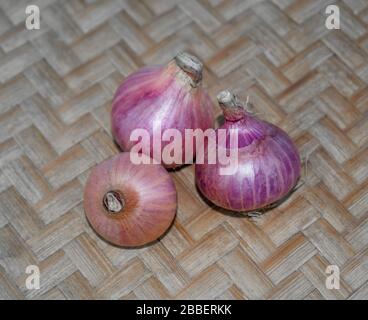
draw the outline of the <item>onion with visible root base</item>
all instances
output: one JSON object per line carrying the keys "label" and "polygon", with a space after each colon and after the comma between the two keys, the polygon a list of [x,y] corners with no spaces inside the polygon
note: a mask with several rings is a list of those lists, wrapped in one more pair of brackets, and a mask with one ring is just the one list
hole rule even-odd
{"label": "onion with visible root base", "polygon": [[[141,246],[154,241],[164,234],[172,223],[175,216],[177,205],[177,196],[175,186],[168,172],[159,164],[135,164],[131,162],[129,153],[122,153],[99,164],[92,169],[85,188],[84,197],[84,207],[87,218],[92,227],[101,237],[115,245],[129,247]],[[139,155],[142,159],[149,156]],[[152,159],[147,160],[151,163]]]}
{"label": "onion with visible root base", "polygon": [[[238,141],[237,147],[237,161],[229,164],[232,174],[228,175],[221,174],[222,164],[217,161],[214,165],[205,160],[203,164],[197,163],[195,167],[196,184],[203,195],[218,206],[232,211],[245,212],[266,207],[285,197],[293,188],[299,179],[301,170],[300,157],[297,149],[290,137],[281,129],[272,124],[257,118],[246,109],[247,105],[243,105],[230,91],[222,91],[217,98],[224,114],[225,122],[219,129],[226,130],[225,144],[220,145],[214,140],[215,150],[209,150],[208,143],[205,143],[205,155],[223,148],[224,152],[228,153],[232,147],[230,143],[231,129],[236,129]],[[217,129],[217,138],[219,130]]]}

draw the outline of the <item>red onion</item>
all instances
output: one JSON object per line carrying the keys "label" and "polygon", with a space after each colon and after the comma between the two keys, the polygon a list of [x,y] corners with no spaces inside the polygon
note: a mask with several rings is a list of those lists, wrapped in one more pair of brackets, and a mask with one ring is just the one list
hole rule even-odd
{"label": "red onion", "polygon": [[[214,164],[209,164],[206,160],[201,164],[196,164],[195,171],[197,186],[204,196],[218,206],[235,211],[249,211],[267,206],[286,196],[295,185],[300,175],[301,167],[299,154],[294,144],[284,131],[272,124],[259,119],[246,110],[247,105],[241,105],[236,96],[227,91],[223,91],[216,97],[223,111],[225,122],[219,129],[226,129],[226,145],[215,142],[216,151],[223,149],[228,153],[232,147],[229,142],[231,129],[236,129],[238,141],[237,150],[237,162],[228,164],[234,168],[230,168],[233,174],[229,175],[220,174],[222,165],[218,161]],[[208,146],[209,142],[204,145],[205,160],[207,152],[212,152]],[[218,133],[216,137],[218,141]]]}
{"label": "red onion", "polygon": [[[205,130],[212,127],[214,121],[212,103],[207,93],[201,86],[202,73],[203,65],[197,58],[186,53],[181,53],[165,66],[144,67],[128,77],[117,90],[113,101],[111,117],[112,121],[112,134],[119,145],[124,151],[132,150],[145,153],[159,162],[163,162],[166,167],[175,167],[185,163],[185,145],[192,142],[185,141],[185,129],[200,129]],[[167,129],[177,129],[181,138],[180,155],[176,154],[175,159],[166,159],[162,157],[162,150],[172,141],[161,141],[161,133]],[[149,141],[130,137],[135,129],[147,130]],[[159,131],[159,141],[154,141],[155,131]],[[154,143],[161,143],[155,152]],[[192,161],[195,154],[195,147],[193,151]]]}
{"label": "red onion", "polygon": [[139,246],[153,241],[160,237],[170,226],[175,216],[177,204],[177,198],[175,186],[168,172],[160,164],[133,164],[130,160],[130,153],[122,153],[99,164],[92,169],[85,188],[84,197],[84,208],[88,220],[96,232],[107,241],[120,246]]}

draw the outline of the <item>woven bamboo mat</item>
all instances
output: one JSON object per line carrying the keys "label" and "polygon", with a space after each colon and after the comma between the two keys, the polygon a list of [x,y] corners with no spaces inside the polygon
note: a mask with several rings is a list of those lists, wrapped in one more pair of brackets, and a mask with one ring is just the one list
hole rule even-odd
{"label": "woven bamboo mat", "polygon": [[[364,0],[334,1],[340,6],[341,30],[326,30],[324,7],[333,1],[305,0],[244,1],[220,0],[172,1],[158,0],[56,1],[52,0],[34,1],[41,10],[41,30],[27,31],[24,26],[26,1],[0,1],[0,299],[74,299],[97,298],[136,299],[176,298],[263,299],[368,299],[368,2]],[[205,83],[213,98],[220,89],[230,88],[244,97],[248,95],[262,117],[284,128],[298,144],[304,163],[308,162],[305,184],[278,207],[252,219],[225,214],[210,206],[198,194],[194,186],[193,165],[172,173],[178,192],[179,206],[175,223],[169,233],[155,244],[138,250],[118,249],[99,239],[87,224],[84,216],[82,198],[85,181],[93,166],[118,152],[111,138],[109,116],[112,96],[119,83],[129,74],[141,66],[166,62],[181,49],[196,54],[205,64]],[[42,273],[40,290],[28,290],[25,285],[27,265],[37,265]],[[325,283],[328,265],[337,265],[340,270],[340,289],[327,289]]]}

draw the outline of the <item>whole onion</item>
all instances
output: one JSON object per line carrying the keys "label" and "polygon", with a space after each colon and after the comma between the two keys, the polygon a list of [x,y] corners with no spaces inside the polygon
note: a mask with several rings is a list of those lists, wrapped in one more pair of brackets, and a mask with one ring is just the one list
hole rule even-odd
{"label": "whole onion", "polygon": [[114,244],[121,246],[139,246],[153,241],[160,237],[170,226],[175,216],[177,204],[177,198],[175,186],[168,172],[160,164],[133,164],[130,160],[130,153],[124,152],[99,164],[92,169],[85,188],[84,197],[84,207],[87,218],[93,228],[101,237]]}
{"label": "whole onion", "polygon": [[231,129],[237,129],[236,133],[238,138],[237,153],[237,163],[231,162],[227,166],[234,166],[230,175],[221,174],[222,165],[218,161],[212,165],[208,163],[206,155],[210,150],[208,141],[204,146],[205,150],[205,161],[201,164],[196,164],[195,168],[196,184],[204,196],[220,207],[235,211],[249,211],[268,206],[287,195],[295,185],[300,175],[301,167],[299,154],[293,142],[284,131],[272,124],[261,120],[251,114],[242,103],[240,103],[236,96],[228,91],[223,91],[217,97],[219,104],[223,111],[225,122],[219,129],[225,129],[226,137],[223,144],[218,144],[218,133],[216,137],[215,146],[217,152],[222,148],[225,153],[231,151],[230,137]]}
{"label": "whole onion", "polygon": [[[207,93],[201,86],[202,73],[203,65],[197,58],[187,53],[180,53],[166,65],[145,67],[127,77],[117,91],[113,100],[111,118],[113,136],[121,148],[126,151],[131,150],[135,144],[138,149],[132,150],[145,153],[158,162],[162,162],[167,167],[177,167],[185,162],[185,145],[191,141],[185,141],[185,129],[200,129],[204,130],[212,127],[214,120],[212,103]],[[154,143],[160,141],[153,141],[155,131],[159,133],[159,138],[161,142],[161,134],[167,129],[176,129],[180,134],[180,152],[176,154],[175,159],[167,159],[162,157],[162,150],[172,141],[162,141],[159,147],[153,150]],[[134,129],[148,130],[149,140],[132,139],[131,135]],[[193,153],[192,161],[195,154],[195,147]]]}

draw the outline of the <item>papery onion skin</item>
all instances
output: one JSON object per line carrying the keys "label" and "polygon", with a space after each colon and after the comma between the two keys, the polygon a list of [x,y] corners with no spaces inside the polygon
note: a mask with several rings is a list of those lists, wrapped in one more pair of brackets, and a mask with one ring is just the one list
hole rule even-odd
{"label": "papery onion skin", "polygon": [[[117,91],[113,100],[111,116],[113,137],[124,151],[130,150],[138,142],[129,140],[133,129],[144,129],[148,131],[151,137],[150,144],[147,149],[151,158],[155,157],[157,161],[161,162],[167,167],[173,168],[184,164],[185,146],[184,129],[200,129],[205,130],[214,126],[213,105],[206,91],[201,87],[202,69],[202,64],[196,59],[197,69],[192,72],[184,71],[185,67],[177,62],[188,63],[185,58],[196,58],[186,53],[181,53],[165,66],[145,67],[127,77]],[[153,151],[153,131],[160,126],[162,132],[167,129],[179,129],[182,139],[182,154],[178,156],[181,161],[169,163],[159,155],[160,159]],[[162,142],[161,150],[170,142]]]}
{"label": "papery onion skin", "polygon": [[[131,162],[129,153],[124,152],[95,166],[92,170],[87,181],[84,194],[84,208],[87,219],[95,231],[104,239],[118,246],[129,247],[141,246],[154,241],[164,234],[171,224],[176,214],[177,200],[175,185],[168,172],[160,164],[135,164]],[[104,203],[104,196],[112,191],[120,193],[122,200],[122,210],[116,213],[109,211]],[[149,156],[141,155],[142,159]]]}
{"label": "papery onion skin", "polygon": [[[296,146],[287,134],[281,129],[272,124],[253,116],[243,108],[228,108],[220,103],[224,112],[225,122],[220,128],[225,129],[238,128],[238,163],[233,175],[221,175],[219,170],[222,166],[218,161],[214,164],[203,163],[195,165],[196,184],[203,195],[218,206],[229,210],[241,212],[252,211],[271,205],[284,197],[291,191],[299,179],[301,170],[300,157]],[[240,104],[230,92],[226,91],[222,94],[232,95],[236,104]],[[205,155],[209,147],[206,142],[205,147]],[[228,138],[226,148],[230,147]]]}

